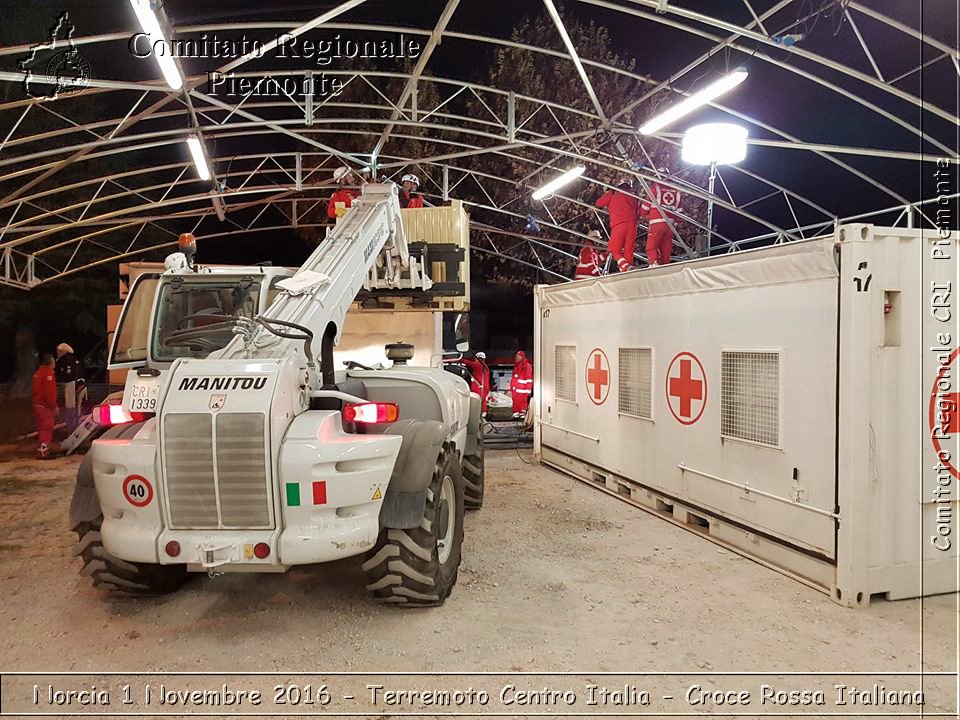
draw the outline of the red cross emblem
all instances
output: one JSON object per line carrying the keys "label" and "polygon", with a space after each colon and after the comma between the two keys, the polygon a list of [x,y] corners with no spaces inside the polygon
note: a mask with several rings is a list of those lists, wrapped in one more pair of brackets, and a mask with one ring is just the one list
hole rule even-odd
{"label": "red cross emblem", "polygon": [[707,385],[705,372],[698,358],[690,352],[681,352],[674,357],[669,366],[666,377],[666,392],[668,405],[674,417],[682,424],[691,425],[698,421],[706,406],[707,394]]}
{"label": "red cross emblem", "polygon": [[585,374],[588,396],[595,405],[603,405],[609,393],[609,362],[604,352],[598,348],[594,348],[588,357]]}

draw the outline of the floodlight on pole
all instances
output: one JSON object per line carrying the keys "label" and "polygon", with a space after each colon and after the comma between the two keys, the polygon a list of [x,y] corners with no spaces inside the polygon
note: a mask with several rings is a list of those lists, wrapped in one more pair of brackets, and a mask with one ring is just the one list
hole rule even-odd
{"label": "floodlight on pole", "polygon": [[695,165],[732,164],[742,161],[746,155],[746,141],[749,133],[745,127],[731,123],[709,123],[691,127],[684,134],[682,140],[681,156],[684,161]]}
{"label": "floodlight on pole", "polygon": [[534,192],[532,196],[534,200],[541,200],[575,179],[585,172],[585,166],[579,165],[568,170],[547,183],[543,186]]}
{"label": "floodlight on pole", "polygon": [[682,140],[681,157],[686,162],[697,165],[709,165],[710,169],[708,192],[706,252],[709,256],[710,243],[712,235],[715,181],[717,172],[717,166],[721,164],[732,164],[742,161],[746,155],[748,131],[745,127],[730,123],[709,123],[691,127],[685,132]]}
{"label": "floodlight on pole", "polygon": [[144,34],[148,36],[152,54],[156,60],[167,84],[172,90],[180,90],[183,85],[183,79],[172,54],[170,44],[165,37],[158,17],[152,6],[151,0],[129,0]]}
{"label": "floodlight on pole", "polygon": [[195,136],[190,136],[186,141],[198,174],[199,178],[204,181],[209,180],[211,176],[209,167],[204,153],[202,144],[199,138]]}
{"label": "floodlight on pole", "polygon": [[668,108],[639,127],[639,134],[650,135],[712,101],[740,84],[747,78],[748,72],[741,67],[722,77],[691,95],[684,100]]}

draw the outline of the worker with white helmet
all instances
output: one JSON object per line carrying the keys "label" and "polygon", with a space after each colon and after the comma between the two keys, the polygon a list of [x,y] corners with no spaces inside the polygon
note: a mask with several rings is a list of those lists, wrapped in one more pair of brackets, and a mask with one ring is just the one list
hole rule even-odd
{"label": "worker with white helmet", "polygon": [[399,194],[401,206],[403,208],[423,208],[423,196],[417,192],[420,183],[418,178],[415,174],[409,173],[402,176],[401,180],[402,188]]}
{"label": "worker with white helmet", "polygon": [[602,275],[602,268],[603,256],[597,247],[602,243],[602,238],[598,230],[591,230],[588,235],[580,251],[578,264],[575,269],[574,279],[578,280],[593,277],[597,277]]}
{"label": "worker with white helmet", "polygon": [[328,204],[328,215],[330,219],[338,220],[345,215],[346,211],[351,207],[352,203],[360,194],[354,187],[357,183],[356,177],[351,169],[347,166],[342,166],[334,171],[333,178],[339,185],[338,189],[332,194]]}
{"label": "worker with white helmet", "polygon": [[465,357],[462,360],[463,364],[467,366],[471,373],[473,379],[471,383],[471,391],[477,393],[481,399],[481,408],[482,416],[485,417],[487,410],[487,400],[490,390],[490,371],[485,361],[486,357],[485,353],[481,351],[476,353],[473,359]]}

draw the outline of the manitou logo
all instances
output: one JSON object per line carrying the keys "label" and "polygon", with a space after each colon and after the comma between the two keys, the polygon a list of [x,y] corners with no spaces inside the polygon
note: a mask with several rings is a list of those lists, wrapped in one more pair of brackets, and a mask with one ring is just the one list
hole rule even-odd
{"label": "manitou logo", "polygon": [[267,380],[266,375],[256,377],[185,377],[181,379],[179,390],[259,390],[265,387]]}

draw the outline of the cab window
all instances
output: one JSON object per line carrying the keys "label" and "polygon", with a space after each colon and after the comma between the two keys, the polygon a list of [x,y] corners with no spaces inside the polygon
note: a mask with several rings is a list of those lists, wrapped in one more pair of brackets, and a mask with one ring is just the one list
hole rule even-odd
{"label": "cab window", "polygon": [[152,359],[158,362],[170,362],[180,357],[201,358],[226,346],[233,337],[243,318],[252,319],[258,312],[259,284],[251,279],[228,282],[206,281],[178,282],[174,279],[163,283],[159,294],[152,346]]}
{"label": "cab window", "polygon": [[150,317],[159,277],[158,275],[144,275],[137,279],[131,289],[122,312],[119,327],[115,330],[110,359],[110,364],[116,364],[146,361],[148,353],[147,342],[150,335]]}

